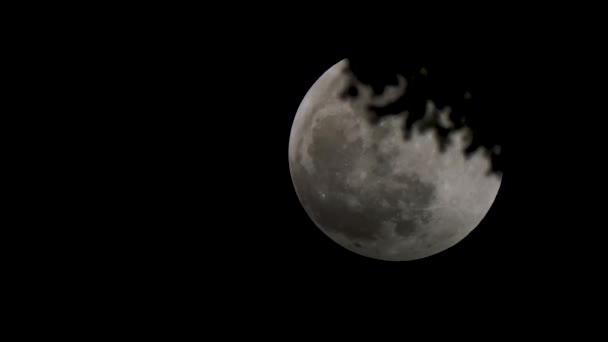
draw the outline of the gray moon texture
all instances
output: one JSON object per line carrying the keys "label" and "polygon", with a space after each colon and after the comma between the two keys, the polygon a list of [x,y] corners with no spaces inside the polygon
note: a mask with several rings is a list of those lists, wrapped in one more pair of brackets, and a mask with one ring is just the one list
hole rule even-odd
{"label": "gray moon texture", "polygon": [[[398,261],[421,259],[441,252],[453,246],[466,237],[482,220],[492,206],[501,185],[501,176],[489,173],[490,163],[481,150],[467,158],[461,151],[466,147],[468,132],[463,130],[456,133],[446,151],[440,152],[433,131],[420,132],[415,125],[411,140],[404,140],[402,127],[404,115],[387,117],[374,124],[365,108],[370,103],[382,105],[390,102],[407,90],[407,80],[400,77],[398,85],[387,88],[381,96],[374,96],[370,88],[358,83],[359,95],[355,100],[345,100],[340,97],[346,86],[352,82],[350,74],[344,72],[348,61],[342,60],[327,71],[317,80],[305,96],[298,109],[291,128],[288,157],[292,181],[299,200],[308,215],[318,228],[337,244],[359,255],[381,260]],[[439,117],[446,127],[450,125],[446,111]],[[427,102],[427,114],[431,113],[433,102]]]}

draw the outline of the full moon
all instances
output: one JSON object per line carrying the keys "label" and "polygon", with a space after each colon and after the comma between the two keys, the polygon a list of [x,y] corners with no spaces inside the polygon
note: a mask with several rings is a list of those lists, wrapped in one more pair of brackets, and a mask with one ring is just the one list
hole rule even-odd
{"label": "full moon", "polygon": [[[388,87],[381,96],[374,95],[370,88],[358,83],[359,95],[355,100],[343,100],[340,95],[352,81],[345,71],[348,61],[342,60],[327,71],[317,80],[305,96],[298,109],[291,128],[288,154],[291,177],[298,198],[309,217],[322,232],[339,245],[359,255],[381,260],[398,261],[421,259],[441,252],[453,246],[463,239],[481,222],[493,203],[501,183],[501,176],[489,173],[490,163],[481,150],[468,157],[462,152],[467,145],[468,133],[465,129],[452,135],[451,143],[445,151],[440,151],[433,130],[422,131],[415,125],[410,140],[403,138],[403,115],[387,117],[373,124],[366,108],[369,103],[381,105],[389,103],[407,90],[407,80],[401,77],[397,86]],[[446,111],[440,117],[446,126],[450,124]],[[427,113],[433,108],[433,102],[427,102]]]}

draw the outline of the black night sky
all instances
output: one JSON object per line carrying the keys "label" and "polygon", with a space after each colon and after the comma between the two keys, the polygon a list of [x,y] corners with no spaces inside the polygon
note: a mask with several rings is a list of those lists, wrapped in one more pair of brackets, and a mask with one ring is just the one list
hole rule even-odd
{"label": "black night sky", "polygon": [[[374,45],[332,40],[323,42],[311,33],[282,37],[273,29],[265,34],[252,34],[229,39],[216,37],[199,46],[191,44],[192,33],[183,39],[167,39],[169,65],[157,79],[149,75],[146,80],[159,89],[143,98],[153,104],[149,113],[141,116],[146,139],[140,139],[130,159],[152,160],[133,180],[154,171],[155,177],[145,184],[161,183],[160,188],[141,185],[151,205],[142,212],[152,223],[138,225],[137,234],[121,239],[124,246],[139,246],[126,261],[125,274],[168,279],[188,287],[210,285],[219,293],[262,302],[305,296],[303,294],[364,293],[366,288],[383,289],[389,293],[412,293],[423,288],[456,291],[456,284],[470,292],[487,291],[509,295],[520,291],[542,295],[546,288],[574,281],[585,286],[597,286],[605,257],[604,190],[605,166],[604,81],[605,66],[594,37],[565,40],[561,34],[533,35],[503,33],[488,38],[483,35],[464,41],[454,38],[420,40],[404,44],[396,40],[379,41]],[[321,74],[344,57],[356,61],[359,76],[372,84],[390,83],[395,72],[406,73],[420,66],[428,66],[428,70],[446,75],[421,86],[416,94],[450,105],[452,89],[471,88],[475,96],[475,108],[460,107],[464,116],[471,115],[481,146],[500,144],[502,153],[495,166],[503,173],[502,184],[492,208],[481,224],[457,245],[434,256],[411,262],[389,262],[370,259],[351,253],[330,240],[314,225],[297,199],[288,165],[288,143],[292,122],[302,98]],[[409,98],[397,107],[415,109],[421,99]],[[149,150],[149,159],[135,152]],[[392,110],[378,109],[385,116]]]}
{"label": "black night sky", "polygon": [[[280,341],[328,325],[359,333],[358,322],[343,323],[322,317],[333,309],[367,317],[383,315],[401,319],[407,338],[412,327],[429,335],[444,329],[435,316],[468,319],[461,332],[486,329],[469,312],[497,321],[504,326],[489,333],[502,336],[519,327],[522,315],[537,327],[547,314],[567,322],[550,321],[546,330],[560,333],[574,315],[602,317],[606,305],[608,242],[606,215],[608,72],[606,46],[605,10],[587,8],[578,15],[569,2],[558,15],[559,3],[516,8],[516,4],[481,4],[462,10],[470,19],[448,10],[442,20],[433,11],[388,10],[399,19],[369,12],[367,3],[362,17],[351,16],[342,8],[337,16],[311,4],[229,4],[229,12],[207,5],[145,4],[59,10],[59,16],[32,5],[8,25],[7,54],[12,57],[6,67],[20,82],[7,78],[9,90],[18,92],[16,111],[7,105],[6,116],[22,119],[22,128],[7,120],[7,151],[21,156],[3,166],[22,173],[23,179],[6,178],[7,185],[17,188],[18,196],[7,195],[8,203],[20,208],[4,222],[6,232],[18,231],[19,241],[6,234],[6,266],[19,272],[4,275],[8,284],[26,291],[22,294],[9,289],[7,296],[19,305],[8,315],[26,324],[26,332],[49,331],[39,321],[69,332],[103,332],[131,326],[137,334],[169,326],[172,336],[190,324],[197,332],[212,336],[221,321],[220,337],[239,332],[249,338],[281,333]],[[500,155],[491,155],[493,170],[502,173],[501,187],[484,221],[459,243],[441,253],[415,261],[389,262],[359,256],[330,240],[309,218],[296,194],[289,170],[288,147],[293,119],[305,94],[322,74],[342,59],[349,59],[358,79],[378,90],[394,82],[398,72],[412,83],[405,96],[388,106],[371,108],[380,119],[407,110],[413,125],[427,100],[455,109],[455,118],[475,132],[471,150],[500,147]],[[432,330],[421,330],[405,317],[408,312],[436,325]],[[440,145],[452,132],[430,122],[428,128],[437,130]],[[170,318],[178,322],[176,329],[165,324]],[[14,147],[27,145],[25,153]],[[335,27],[321,27],[324,20]]]}
{"label": "black night sky", "polygon": [[[522,39],[483,45],[463,44],[446,45],[441,49],[428,49],[428,45],[382,48],[371,51],[356,49],[322,49],[304,52],[302,48],[272,49],[272,53],[254,59],[259,67],[255,80],[265,79],[261,111],[267,119],[261,126],[266,135],[262,140],[272,152],[267,158],[272,159],[263,178],[272,184],[272,191],[282,187],[282,196],[252,206],[272,211],[260,222],[273,222],[263,227],[264,233],[252,232],[257,242],[262,241],[263,248],[251,247],[264,256],[261,268],[276,276],[294,277],[322,283],[331,279],[356,279],[361,282],[390,281],[396,286],[410,286],[413,280],[432,283],[436,280],[454,278],[523,285],[524,278],[533,283],[544,283],[549,279],[590,267],[590,275],[594,276],[598,250],[584,248],[582,244],[594,244],[578,233],[591,231],[584,215],[573,214],[581,204],[570,192],[581,190],[575,184],[580,181],[582,170],[578,166],[586,152],[573,146],[582,135],[581,125],[588,126],[585,103],[581,102],[588,90],[584,85],[587,76],[578,72],[576,67],[554,57],[564,46],[554,41],[539,47],[534,41]],[[418,261],[392,263],[368,259],[349,252],[328,239],[310,220],[297,199],[290,176],[287,160],[287,147],[292,120],[305,93],[321,74],[340,59],[349,58],[360,60],[361,75],[371,75],[370,82],[389,82],[393,71],[407,72],[410,61],[416,65],[427,64],[452,76],[453,83],[438,84],[434,93],[449,103],[449,87],[469,86],[476,90],[476,110],[484,116],[475,128],[487,137],[479,143],[499,143],[503,150],[499,166],[503,176],[501,188],[491,210],[479,226],[466,239],[444,252]],[[408,53],[420,48],[426,53]],[[376,65],[382,65],[378,73],[374,74]],[[267,184],[262,182],[259,189],[267,189]],[[446,60],[451,52],[455,56]]]}

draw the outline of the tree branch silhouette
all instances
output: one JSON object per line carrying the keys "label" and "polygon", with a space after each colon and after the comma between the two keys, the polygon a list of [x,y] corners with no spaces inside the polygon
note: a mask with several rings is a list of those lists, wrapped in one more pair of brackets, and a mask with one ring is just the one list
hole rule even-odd
{"label": "tree branch silhouette", "polygon": [[[394,101],[383,106],[369,105],[368,109],[375,115],[375,122],[387,116],[405,114],[404,139],[409,139],[415,124],[424,132],[430,130],[435,131],[439,150],[444,151],[450,144],[452,135],[466,128],[471,141],[463,152],[468,157],[480,149],[491,164],[490,173],[502,174],[504,167],[502,149],[504,134],[499,117],[491,111],[496,111],[497,104],[492,102],[495,98],[492,93],[492,79],[499,77],[483,64],[476,64],[475,60],[465,61],[457,58],[440,60],[405,58],[372,58],[353,56],[348,58],[350,66],[344,71],[353,77],[353,81],[342,94],[344,99],[356,98],[360,93],[357,87],[357,82],[370,86],[376,95],[382,94],[388,85],[398,85],[398,75],[402,75],[407,81],[406,91]],[[440,113],[448,110],[448,123],[441,119]],[[428,101],[432,102],[435,106],[429,106]]]}

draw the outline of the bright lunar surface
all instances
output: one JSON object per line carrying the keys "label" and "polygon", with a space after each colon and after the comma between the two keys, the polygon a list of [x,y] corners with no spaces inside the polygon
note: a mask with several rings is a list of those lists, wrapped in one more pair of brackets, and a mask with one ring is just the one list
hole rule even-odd
{"label": "bright lunar surface", "polygon": [[[387,117],[376,123],[371,123],[366,107],[369,103],[385,105],[407,90],[407,80],[400,78],[399,85],[387,88],[381,96],[373,96],[371,89],[358,83],[359,95],[355,100],[344,100],[340,96],[350,81],[349,75],[343,72],[349,61],[343,60],[324,73],[307,93],[298,109],[291,129],[289,145],[289,163],[292,180],[299,200],[312,221],[331,239],[352,252],[376,259],[396,261],[420,259],[443,251],[459,242],[478,225],[491,207],[501,184],[500,176],[488,173],[490,162],[479,150],[467,159],[462,151],[467,145],[467,133],[464,129],[452,136],[452,142],[444,153],[440,152],[432,129],[421,133],[415,124],[411,140],[403,139],[403,115]],[[450,124],[445,111],[440,117],[446,126]],[[427,109],[430,114],[433,105],[430,101]]]}

